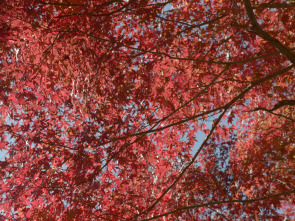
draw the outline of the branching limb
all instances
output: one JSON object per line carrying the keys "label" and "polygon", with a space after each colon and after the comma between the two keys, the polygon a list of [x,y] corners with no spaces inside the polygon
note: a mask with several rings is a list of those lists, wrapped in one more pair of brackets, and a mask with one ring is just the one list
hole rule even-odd
{"label": "branching limb", "polygon": [[262,29],[257,21],[256,17],[253,11],[253,7],[251,5],[250,0],[243,0],[247,13],[249,19],[252,26],[253,32],[254,32],[260,37],[271,44],[274,47],[282,54],[288,58],[294,65],[295,63],[295,56],[291,51],[291,50],[282,45],[283,44]]}
{"label": "branching limb", "polygon": [[254,6],[254,8],[260,9],[260,8],[262,9],[267,8],[274,9],[274,8],[278,9],[287,8],[291,8],[295,7],[295,3],[294,2],[286,3],[272,3],[273,1],[270,3],[263,3],[259,5]]}
{"label": "branching limb", "polygon": [[283,192],[276,194],[263,197],[245,200],[227,200],[214,202],[210,202],[202,204],[195,205],[179,208],[174,210],[160,215],[154,216],[150,218],[142,220],[143,221],[145,221],[157,219],[161,217],[167,216],[171,214],[176,213],[180,211],[194,209],[204,207],[208,207],[214,205],[226,204],[241,203],[249,203],[267,200],[270,199],[277,198],[281,196],[293,194],[295,193],[295,189],[291,191]]}
{"label": "branching limb", "polygon": [[276,113],[272,112],[284,106],[294,106],[295,104],[295,100],[282,100],[277,103],[276,103],[272,109],[268,109],[261,107],[255,108],[255,109],[251,111],[246,111],[249,112],[250,112],[262,110],[277,116],[282,117],[288,120],[290,120],[294,122],[295,122],[295,120],[289,117],[287,117],[281,114]]}

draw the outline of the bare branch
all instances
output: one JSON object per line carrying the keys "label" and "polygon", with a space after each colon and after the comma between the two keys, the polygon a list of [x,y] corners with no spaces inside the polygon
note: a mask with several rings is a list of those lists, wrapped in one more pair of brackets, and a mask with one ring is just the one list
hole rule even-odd
{"label": "bare branch", "polygon": [[217,21],[227,16],[227,14],[224,14],[220,16],[211,20],[204,22],[200,24],[195,25],[191,25],[191,26],[186,28],[186,29],[180,31],[175,35],[178,35],[184,32],[188,31],[192,29],[201,27],[205,25],[208,25]]}
{"label": "bare branch", "polygon": [[295,190],[291,190],[293,191],[289,191],[278,193],[279,194],[270,195],[263,197],[245,200],[227,200],[214,202],[210,202],[202,204],[195,205],[179,208],[174,210],[160,215],[154,216],[150,218],[142,220],[143,221],[153,220],[155,219],[169,215],[183,210],[187,210],[199,208],[204,207],[208,207],[214,205],[224,204],[241,203],[250,203],[254,202],[267,200],[270,199],[277,198],[281,196],[293,194],[295,193]]}
{"label": "bare branch", "polygon": [[251,25],[252,23],[252,28],[255,33],[260,37],[271,44],[274,47],[281,53],[287,57],[294,65],[295,63],[295,55],[288,49],[284,46],[275,38],[270,35],[265,31],[261,28],[257,21],[256,17],[253,11],[253,9],[249,0],[243,0]]}
{"label": "bare branch", "polygon": [[295,3],[293,2],[289,3],[263,3],[259,5],[255,5],[254,8],[258,8],[256,9],[263,8],[261,9],[268,8],[274,8],[278,9],[287,8],[291,8],[295,7]]}

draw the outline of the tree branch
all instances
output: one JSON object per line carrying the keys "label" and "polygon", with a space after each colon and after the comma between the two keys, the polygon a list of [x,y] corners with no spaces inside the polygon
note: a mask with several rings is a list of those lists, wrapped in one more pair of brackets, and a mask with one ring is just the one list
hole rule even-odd
{"label": "tree branch", "polygon": [[185,28],[185,29],[178,32],[177,33],[176,35],[178,35],[184,32],[188,31],[192,29],[201,27],[205,25],[208,25],[217,21],[227,16],[227,14],[224,14],[220,16],[211,20],[204,22],[200,24],[195,25],[191,25],[190,27]]}
{"label": "tree branch", "polygon": [[255,33],[260,37],[271,44],[274,47],[281,53],[285,56],[294,64],[295,64],[295,55],[288,49],[284,46],[275,38],[270,35],[265,31],[261,28],[257,21],[256,17],[253,11],[253,9],[251,5],[250,0],[243,0],[245,8],[246,8],[247,14],[251,24],[252,24],[252,28]]}
{"label": "tree branch", "polygon": [[294,194],[295,192],[295,190],[291,190],[293,191],[288,191],[284,192],[259,198],[250,199],[246,200],[227,200],[214,202],[210,202],[202,204],[195,205],[179,208],[174,210],[160,215],[154,216],[150,218],[142,220],[143,221],[153,220],[155,219],[169,215],[183,210],[187,210],[199,208],[204,207],[208,207],[214,205],[224,204],[241,203],[250,203],[254,202],[267,200],[270,199],[275,198],[286,195]]}
{"label": "tree branch", "polygon": [[[280,114],[274,113],[272,112],[282,107],[287,105],[290,106],[294,106],[295,104],[295,100],[282,100],[277,103],[276,103],[272,109],[268,109],[261,107],[256,108],[252,111],[257,111],[261,110],[271,113],[271,114],[279,116],[285,118],[294,122],[295,122],[295,120],[293,119]],[[253,112],[251,111],[246,111],[249,112]]]}
{"label": "tree branch", "polygon": [[263,3],[259,5],[256,5],[253,7],[258,9],[261,8],[261,9],[268,8],[277,8],[275,9],[284,8],[290,8],[295,7],[295,3],[291,2],[292,3]]}

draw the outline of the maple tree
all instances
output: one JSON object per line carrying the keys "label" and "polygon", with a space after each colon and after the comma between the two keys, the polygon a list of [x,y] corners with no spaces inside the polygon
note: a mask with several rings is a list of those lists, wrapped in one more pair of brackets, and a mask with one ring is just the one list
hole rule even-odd
{"label": "maple tree", "polygon": [[294,218],[295,194],[295,109],[294,49],[295,35],[294,15],[295,11],[294,2],[281,0],[265,1],[203,0],[25,0],[3,0],[0,4],[0,60],[1,71],[0,76],[0,149],[8,152],[0,164],[1,218],[9,220],[21,219],[40,220],[235,220],[283,220]]}

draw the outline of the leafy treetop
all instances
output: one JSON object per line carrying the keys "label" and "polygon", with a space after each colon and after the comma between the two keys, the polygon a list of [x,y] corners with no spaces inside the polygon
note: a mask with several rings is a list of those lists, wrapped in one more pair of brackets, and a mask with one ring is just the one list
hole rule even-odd
{"label": "leafy treetop", "polygon": [[2,0],[0,4],[0,136],[0,148],[9,152],[0,165],[0,208],[2,218],[9,220],[170,220],[280,220],[294,218],[295,190],[294,178],[295,132],[295,82],[294,76],[295,50],[294,1],[234,0],[54,0]]}

